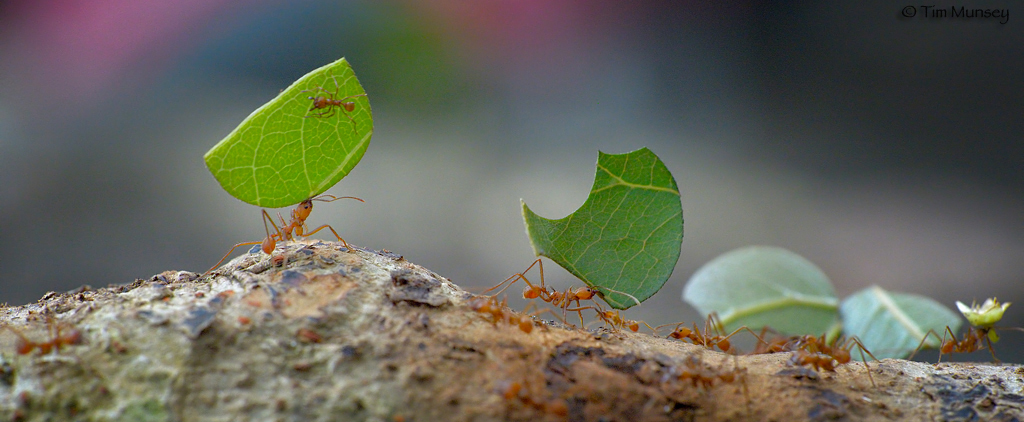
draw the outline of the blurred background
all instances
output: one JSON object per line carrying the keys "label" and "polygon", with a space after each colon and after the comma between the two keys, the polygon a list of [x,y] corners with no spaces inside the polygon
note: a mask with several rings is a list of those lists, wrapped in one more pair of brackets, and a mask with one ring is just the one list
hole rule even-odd
{"label": "blurred background", "polygon": [[[874,284],[893,290],[927,295],[954,309],[954,302],[997,296],[1012,303],[1003,325],[1024,326],[1024,78],[1024,7],[1008,20],[902,18],[903,4],[846,2],[823,5],[770,4],[766,2],[530,0],[460,1],[77,1],[38,2],[14,0],[0,3],[0,302],[17,305],[35,301],[47,292],[121,284],[168,270],[206,271],[232,244],[264,237],[259,209],[234,199],[220,188],[201,156],[253,111],[306,72],[346,56],[372,100],[375,134],[362,163],[328,193],[366,199],[318,205],[309,223],[333,225],[350,244],[392,250],[476,292],[526,268],[533,259],[520,214],[520,197],[542,216],[561,219],[584,202],[592,183],[597,152],[624,153],[647,145],[665,161],[681,188],[686,232],[678,265],[663,291],[626,316],[656,324],[701,319],[679,296],[686,281],[702,264],[731,249],[752,244],[780,245],[807,257],[829,274],[841,298]],[[1024,334],[1006,333],[998,353],[1007,361],[1024,360]],[[549,261],[546,281],[561,289],[579,282]],[[1008,7],[1003,3],[972,1],[967,7]]]}

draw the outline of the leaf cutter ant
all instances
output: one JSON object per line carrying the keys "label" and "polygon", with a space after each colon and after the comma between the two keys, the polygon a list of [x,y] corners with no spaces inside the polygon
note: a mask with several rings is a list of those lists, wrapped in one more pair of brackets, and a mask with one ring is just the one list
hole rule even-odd
{"label": "leaf cutter ant", "polygon": [[[278,241],[287,241],[294,240],[296,236],[305,238],[312,235],[326,228],[330,230],[338,240],[342,242],[347,249],[351,249],[347,243],[330,225],[324,224],[311,231],[307,231],[305,221],[311,213],[313,206],[313,201],[330,202],[342,199],[354,199],[365,203],[362,199],[354,197],[338,197],[333,195],[326,194],[307,199],[298,204],[291,214],[291,221],[287,223],[278,212],[278,217],[281,222],[281,227],[277,226],[266,210],[262,210],[263,219],[267,236],[263,241],[243,242],[235,245],[212,267],[203,274],[209,273],[219,266],[236,248],[243,246],[261,244],[261,250],[268,255],[272,254]],[[276,229],[272,233],[269,229],[270,225]]]}
{"label": "leaf cutter ant", "polygon": [[[973,302],[971,308],[958,301],[956,303],[958,308],[971,325],[961,340],[957,339],[949,326],[945,326],[945,331],[941,339],[939,361],[940,363],[943,354],[960,353],[969,353],[981,350],[983,340],[995,362],[1002,362],[995,356],[992,344],[998,342],[999,338],[996,330],[1013,330],[1024,331],[1024,328],[1016,327],[997,327],[993,324],[999,321],[1010,304],[1009,302],[1000,304],[996,298],[989,298],[980,306]],[[933,330],[929,330],[922,339],[918,346],[908,359],[912,359],[915,354],[925,347],[929,334],[939,338],[938,334]]]}
{"label": "leaf cutter ant", "polygon": [[48,314],[47,319],[47,323],[50,336],[50,340],[39,342],[32,341],[20,331],[9,325],[3,325],[18,337],[15,346],[16,352],[20,355],[28,354],[37,349],[44,355],[70,345],[77,345],[82,343],[82,335],[80,331],[76,329],[72,329],[63,334],[61,331],[61,326],[57,323]]}
{"label": "leaf cutter ant", "polygon": [[[759,344],[765,343],[761,337],[745,326],[738,328],[728,335],[724,335],[724,329],[722,324],[714,313],[710,314],[705,322],[703,334],[694,322],[691,328],[684,327],[684,323],[678,323],[668,337],[680,340],[687,340],[696,345],[700,345],[712,350],[716,347],[722,351],[729,354],[736,354],[737,350],[733,348],[729,339],[742,331],[746,331],[750,333],[758,340]],[[658,329],[672,324],[668,324],[655,327]],[[718,334],[712,336],[712,332]]]}
{"label": "leaf cutter ant", "polygon": [[824,334],[818,337],[807,335],[799,337],[791,342],[793,353],[789,361],[790,364],[800,366],[809,365],[818,370],[825,370],[834,372],[836,367],[851,362],[850,352],[855,345],[859,348],[862,360],[872,385],[876,386],[865,358],[864,353],[876,360],[878,360],[861,342],[857,337],[837,338],[827,343]]}
{"label": "leaf cutter ant", "polygon": [[[580,301],[587,300],[592,300],[596,297],[602,297],[600,291],[589,287],[572,287],[560,292],[545,285],[544,273],[542,260],[538,258],[524,272],[514,274],[500,283],[484,291],[484,293],[501,288],[495,295],[500,294],[517,281],[523,280],[527,285],[523,292],[523,297],[527,299],[540,299],[562,310],[562,321],[564,322],[568,311],[576,312],[580,318],[581,326],[584,325],[582,310],[590,308],[597,309],[592,307],[580,307]],[[539,266],[540,285],[534,285],[524,274],[530,271],[535,266]],[[570,309],[574,302],[577,308]],[[632,297],[626,293],[622,294]]]}

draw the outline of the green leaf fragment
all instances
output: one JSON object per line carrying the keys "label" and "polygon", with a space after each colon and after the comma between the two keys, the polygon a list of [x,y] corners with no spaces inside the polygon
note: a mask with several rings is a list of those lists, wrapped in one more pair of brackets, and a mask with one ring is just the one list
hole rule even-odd
{"label": "green leaf fragment", "polygon": [[763,246],[750,246],[731,251],[717,257],[703,266],[691,277],[683,291],[683,299],[703,314],[716,313],[728,332],[743,326],[757,329],[767,326],[787,335],[818,335],[827,331],[837,320],[838,299],[827,276],[814,264],[797,254],[782,248]]}
{"label": "green leaf fragment", "polygon": [[522,202],[522,209],[528,235],[536,255],[550,258],[598,292],[609,305],[617,309],[626,309],[649,298],[663,286],[671,274],[679,257],[683,233],[683,217],[679,191],[674,178],[661,160],[646,147],[626,154],[614,155],[599,152],[595,181],[589,196],[580,208],[563,219],[551,220],[538,216]]}
{"label": "green leaf fragment", "polygon": [[[930,337],[924,345],[931,348],[938,347],[943,333],[948,325],[955,334],[959,329],[962,321],[952,310],[929,298],[911,294],[889,292],[877,286],[872,286],[844,299],[840,311],[843,319],[845,335],[858,337],[864,345],[869,350],[878,358],[904,358],[915,350],[925,336]],[[939,336],[927,335],[930,330]]]}
{"label": "green leaf fragment", "polygon": [[972,326],[983,328],[990,328],[1001,319],[1006,309],[1010,306],[1009,302],[1000,304],[996,298],[989,298],[981,305],[974,303],[969,307],[959,301],[956,301],[957,308]]}
{"label": "green leaf fragment", "polygon": [[[347,175],[361,159],[369,143],[373,130],[373,122],[369,101],[348,62],[344,58],[312,71],[299,79],[273,99],[253,112],[231,133],[206,153],[204,158],[208,167],[223,188],[238,199],[259,206],[273,208],[289,206],[323,193]],[[322,97],[355,103],[351,112],[339,105],[310,110],[314,102],[308,97]]]}

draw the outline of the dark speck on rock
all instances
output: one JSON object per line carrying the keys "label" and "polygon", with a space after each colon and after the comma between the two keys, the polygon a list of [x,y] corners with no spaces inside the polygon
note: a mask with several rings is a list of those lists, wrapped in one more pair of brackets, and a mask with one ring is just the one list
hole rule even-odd
{"label": "dark speck on rock", "polygon": [[182,321],[182,325],[190,337],[195,338],[213,322],[218,311],[205,306],[196,308],[190,311],[187,317]]}
{"label": "dark speck on rock", "polygon": [[297,271],[287,270],[282,273],[281,282],[290,286],[298,286],[306,282],[308,279],[305,275]]}

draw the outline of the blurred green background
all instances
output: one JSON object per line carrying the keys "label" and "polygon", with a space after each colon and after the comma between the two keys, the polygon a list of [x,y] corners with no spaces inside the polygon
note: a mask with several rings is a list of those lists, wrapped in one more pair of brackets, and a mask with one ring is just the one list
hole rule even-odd
{"label": "blurred green background", "polygon": [[[598,150],[617,154],[648,146],[665,161],[681,188],[686,232],[678,267],[661,293],[626,315],[655,325],[700,318],[679,296],[684,283],[697,268],[719,254],[743,245],[768,244],[789,248],[821,266],[843,297],[870,285],[932,296],[946,305],[994,296],[1010,302],[1024,301],[1024,176],[1024,41],[1023,18],[978,20],[903,18],[903,4],[847,2],[827,5],[759,2],[603,1],[386,1],[230,2],[221,0],[16,2],[0,2],[0,301],[15,305],[32,302],[48,291],[126,283],[167,270],[206,271],[232,244],[264,237],[259,210],[224,193],[203,164],[202,155],[250,113],[306,72],[343,56],[349,59],[370,97],[377,126],[363,162],[328,193],[365,198],[316,206],[310,224],[331,224],[351,244],[394,251],[477,292],[526,267],[533,259],[520,214],[520,197],[542,216],[559,219],[581,205],[590,189]],[[555,265],[547,265],[548,282],[561,289],[578,282]],[[1007,360],[1024,347],[1022,336],[1006,333],[999,354]],[[1006,325],[1024,326],[1024,302],[1008,309]],[[1007,7],[1003,4],[977,1],[969,7]]]}

